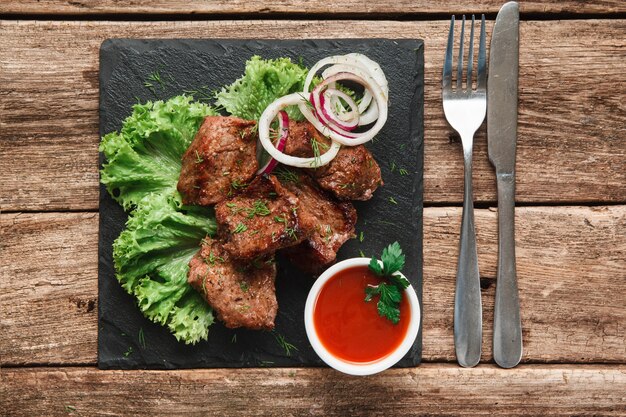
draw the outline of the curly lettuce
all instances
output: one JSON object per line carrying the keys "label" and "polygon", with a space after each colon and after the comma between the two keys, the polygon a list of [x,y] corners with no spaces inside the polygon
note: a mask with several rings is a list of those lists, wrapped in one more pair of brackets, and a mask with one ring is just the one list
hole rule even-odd
{"label": "curly lettuce", "polygon": [[206,104],[194,101],[192,96],[177,96],[165,101],[158,101],[133,105],[133,112],[124,122],[120,132],[109,133],[103,137],[99,148],[108,161],[103,166],[100,179],[114,199],[127,210],[136,206],[147,194],[171,194],[175,191],[181,168],[181,157],[192,141],[205,116],[217,114],[214,109]]}
{"label": "curly lettuce", "polygon": [[[288,58],[269,59],[265,60],[258,56],[254,56],[246,62],[245,72],[243,76],[216,94],[216,104],[226,110],[231,115],[251,120],[258,120],[267,106],[280,97],[303,90],[304,82],[309,70],[303,66],[293,62]],[[286,110],[290,118],[298,120],[304,118],[297,108],[291,107]]]}
{"label": "curly lettuce", "polygon": [[215,233],[216,227],[212,209],[195,206],[183,206],[179,194],[174,195],[154,194],[141,201],[138,206],[130,215],[125,229],[115,241],[113,247],[113,254],[117,278],[127,292],[136,297],[139,307],[145,316],[157,323],[168,326],[177,339],[192,344],[208,338],[208,329],[213,321],[213,315],[210,307],[187,282],[188,266],[190,260],[198,250],[200,241],[207,235]]}
{"label": "curly lettuce", "polygon": [[122,130],[104,135],[99,148],[107,160],[101,171],[101,180],[113,198],[127,210],[131,210],[125,229],[113,243],[113,256],[117,279],[126,291],[135,297],[143,314],[152,321],[168,327],[176,338],[189,344],[208,339],[208,330],[214,319],[212,309],[187,283],[188,264],[192,256],[198,251],[201,240],[208,234],[214,234],[216,227],[213,212],[210,208],[184,206],[176,188],[181,168],[181,156],[190,144],[205,116],[217,114],[211,106],[194,101],[190,96],[179,96],[166,100],[134,105],[132,114],[123,123]]}

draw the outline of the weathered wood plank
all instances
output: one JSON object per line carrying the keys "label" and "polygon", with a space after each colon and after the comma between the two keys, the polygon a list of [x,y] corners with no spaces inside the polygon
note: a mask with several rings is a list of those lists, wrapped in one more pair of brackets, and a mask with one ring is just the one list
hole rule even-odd
{"label": "weathered wood plank", "polygon": [[[518,272],[522,311],[525,362],[603,362],[626,363],[626,272],[624,254],[626,250],[626,205],[594,208],[570,207],[530,207],[517,209],[517,242]],[[4,233],[0,269],[3,278],[0,294],[0,361],[12,365],[58,363],[96,363],[97,319],[97,215],[74,213],[40,213],[36,214],[4,214],[0,217]],[[454,289],[460,213],[459,208],[427,208],[424,214],[425,239],[424,244],[424,359],[428,361],[454,361],[452,326]],[[484,332],[483,361],[491,361],[491,338],[496,260],[496,214],[490,210],[476,210],[480,269],[483,283]]]}
{"label": "weathered wood plank", "polygon": [[504,370],[488,364],[467,370],[451,364],[425,364],[416,368],[388,371],[373,377],[355,378],[327,369],[252,369],[246,370],[224,369],[181,371],[99,371],[93,368],[60,368],[4,369],[1,377],[6,392],[0,399],[0,407],[14,417],[35,415],[60,416],[140,415],[163,416],[179,415],[262,416],[369,416],[478,415],[592,415],[617,416],[626,414],[626,365],[610,366],[524,365],[512,370]]}
{"label": "weathered wood plank", "polygon": [[73,213],[69,214],[49,213],[36,215],[15,213],[1,215],[0,226],[2,230],[0,272],[0,339],[0,356],[3,363],[20,362],[62,363],[67,364],[93,362],[96,354],[97,332],[97,265],[98,213]]}
{"label": "weathered wood plank", "polygon": [[[496,13],[503,2],[496,0],[487,0],[469,1],[455,0],[442,2],[434,0],[400,0],[391,2],[380,0],[365,2],[357,0],[347,0],[330,2],[299,0],[275,0],[259,2],[253,2],[242,0],[216,0],[212,1],[194,0],[187,1],[177,0],[138,0],[127,2],[113,0],[79,1],[63,0],[5,0],[0,6],[0,13],[15,14],[159,14],[209,15],[222,14],[314,14],[321,15],[338,14],[342,15],[409,14],[423,15],[439,13]],[[552,14],[556,13],[583,14],[597,13],[601,14],[616,13],[626,11],[624,3],[617,0],[592,1],[588,0],[569,0],[565,1],[551,0],[534,0],[520,2],[521,13],[531,13]]]}
{"label": "weathered wood plank", "polygon": [[[0,186],[0,203],[5,211],[36,210],[94,209],[98,207],[97,164],[98,120],[98,48],[103,39],[114,37],[192,37],[289,38],[333,37],[417,37],[426,39],[425,148],[425,202],[462,202],[462,152],[456,136],[444,120],[440,97],[440,73],[448,22],[411,22],[303,21],[119,22],[31,22],[0,21],[0,146],[0,171],[5,174]],[[521,33],[520,123],[519,127],[517,200],[532,202],[626,202],[626,118],[621,93],[626,87],[623,71],[626,43],[622,35],[626,29],[625,20],[522,22]],[[477,201],[495,200],[493,171],[487,160],[484,127],[475,140],[474,190]]]}

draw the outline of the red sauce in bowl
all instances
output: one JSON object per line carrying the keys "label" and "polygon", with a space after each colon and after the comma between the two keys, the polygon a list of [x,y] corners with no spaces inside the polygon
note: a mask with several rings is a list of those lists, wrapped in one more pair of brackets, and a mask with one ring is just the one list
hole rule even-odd
{"label": "red sauce in bowl", "polygon": [[400,320],[398,324],[394,324],[386,318],[379,316],[377,309],[378,297],[374,297],[370,302],[365,302],[365,288],[369,285],[379,285],[380,279],[366,266],[356,266],[344,270],[337,273],[324,284],[317,298],[314,309],[313,318],[315,330],[322,344],[333,356],[346,361],[364,363],[381,359],[392,353],[402,342],[406,334],[411,317],[409,303],[405,293],[400,304]]}

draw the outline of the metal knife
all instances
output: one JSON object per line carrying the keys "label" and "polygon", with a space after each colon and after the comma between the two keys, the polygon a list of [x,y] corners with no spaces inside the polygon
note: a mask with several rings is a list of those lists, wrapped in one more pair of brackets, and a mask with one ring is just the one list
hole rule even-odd
{"label": "metal knife", "polygon": [[488,82],[487,126],[489,158],[495,169],[497,180],[498,214],[498,260],[496,293],[494,315],[493,352],[496,363],[503,368],[512,368],[520,362],[522,354],[522,340],[520,311],[515,262],[514,213],[515,201],[515,163],[517,128],[518,95],[519,37],[519,7],[517,2],[507,2],[499,11],[492,34],[489,63]]}

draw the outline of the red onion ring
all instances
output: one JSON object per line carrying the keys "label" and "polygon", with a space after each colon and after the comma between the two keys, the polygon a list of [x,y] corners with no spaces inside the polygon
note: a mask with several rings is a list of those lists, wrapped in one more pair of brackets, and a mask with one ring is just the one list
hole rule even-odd
{"label": "red onion ring", "polygon": [[[275,144],[276,149],[282,152],[285,148],[287,139],[289,135],[289,117],[285,111],[281,110],[278,113],[279,128],[280,136],[276,145]],[[266,164],[257,171],[257,175],[270,174],[279,162],[276,159],[268,155],[269,159]],[[256,145],[261,149],[262,154],[263,147],[259,144]]]}
{"label": "red onion ring", "polygon": [[[358,106],[349,95],[337,89],[328,88],[321,92],[319,98],[319,102],[322,114],[329,122],[346,131],[351,131],[357,128],[359,124],[359,117]],[[331,100],[326,99],[327,94],[331,97],[338,97],[342,99],[347,103],[351,110],[349,114],[353,115],[351,117],[347,117],[346,120],[342,120],[339,116],[339,114],[334,112],[331,104]]]}

